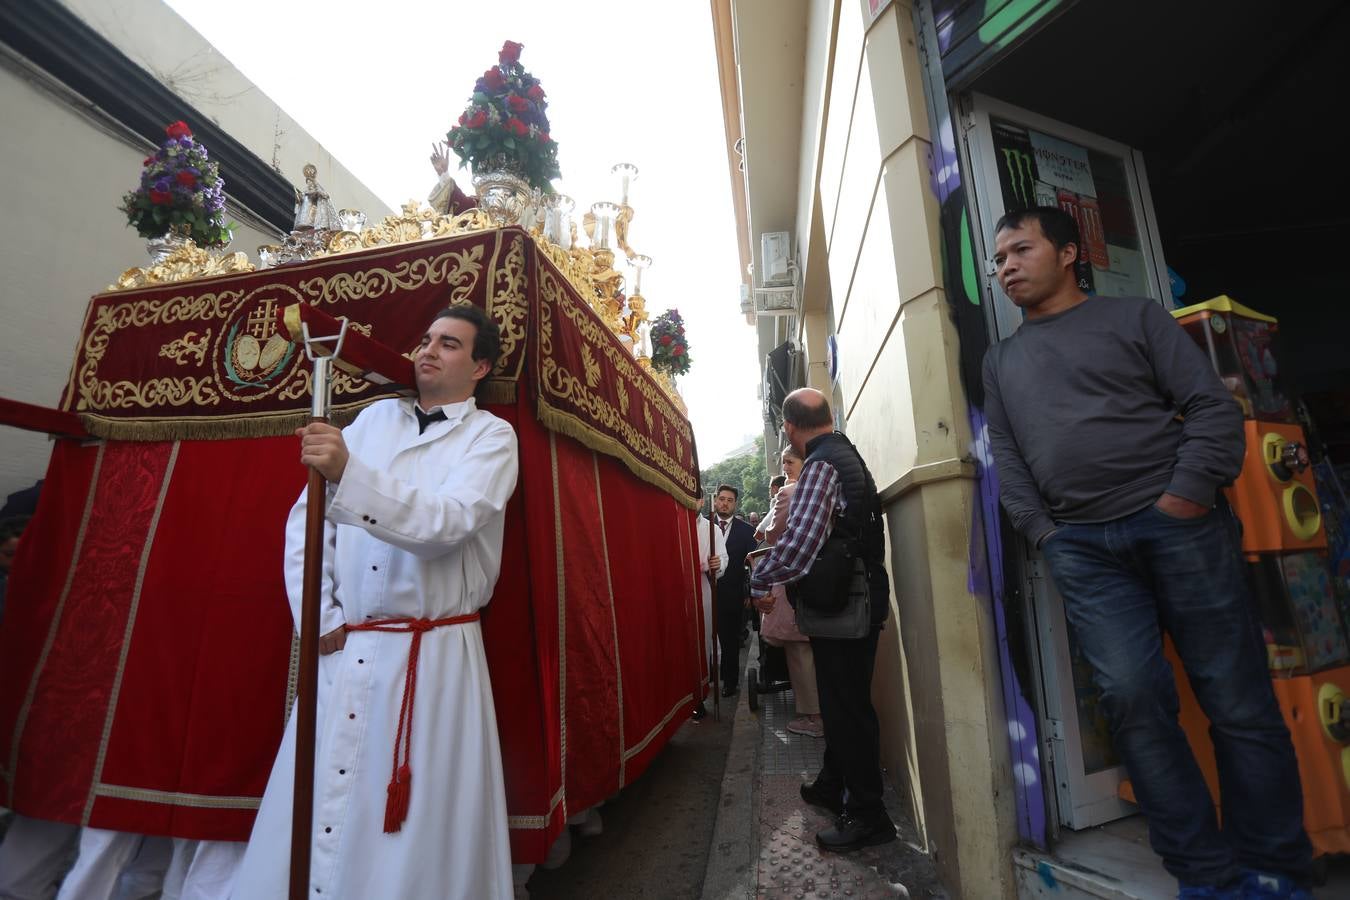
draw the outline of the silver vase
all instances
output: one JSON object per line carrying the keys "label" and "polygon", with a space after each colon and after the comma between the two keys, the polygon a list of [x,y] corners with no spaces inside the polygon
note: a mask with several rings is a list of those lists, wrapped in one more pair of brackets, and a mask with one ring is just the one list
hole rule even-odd
{"label": "silver vase", "polygon": [[187,244],[188,238],[175,232],[168,232],[161,236],[147,239],[146,248],[150,258],[150,266],[156,266],[161,264],[174,252]]}
{"label": "silver vase", "polygon": [[486,214],[494,227],[502,227],[518,223],[530,196],[530,185],[520,172],[517,165],[500,155],[493,163],[475,171],[472,178],[477,197],[478,208]]}

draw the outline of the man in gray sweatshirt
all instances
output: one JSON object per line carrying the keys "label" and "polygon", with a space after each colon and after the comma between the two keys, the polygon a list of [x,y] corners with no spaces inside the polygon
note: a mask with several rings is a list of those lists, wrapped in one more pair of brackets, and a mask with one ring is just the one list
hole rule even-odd
{"label": "man in gray sweatshirt", "polygon": [[[1016,334],[991,348],[985,359],[986,414],[1003,503],[1013,523],[1046,557],[1079,646],[1095,672],[1103,711],[1148,822],[1151,844],[1180,885],[1181,898],[1304,897],[1312,850],[1303,829],[1300,781],[1293,749],[1271,687],[1261,629],[1245,589],[1238,524],[1217,490],[1239,475],[1245,451],[1241,411],[1201,353],[1160,304],[1145,298],[1090,297],[1078,289],[1073,269],[1080,242],[1075,221],[1060,209],[1039,207],[1007,214],[995,227],[995,262],[1000,285],[1026,317]],[[1179,703],[1171,668],[1163,656],[1162,631],[1170,634],[1212,727],[1225,817],[1221,832],[1206,785],[1177,720]]]}

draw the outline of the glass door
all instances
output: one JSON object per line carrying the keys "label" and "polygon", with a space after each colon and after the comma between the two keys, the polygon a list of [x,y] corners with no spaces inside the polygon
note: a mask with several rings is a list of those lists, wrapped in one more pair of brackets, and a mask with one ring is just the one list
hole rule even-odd
{"label": "glass door", "polygon": [[[998,340],[1011,335],[1022,322],[1022,313],[1003,293],[993,276],[992,239],[994,223],[1007,211],[1039,205],[1060,207],[1077,219],[1082,240],[1076,272],[1082,290],[1101,296],[1146,296],[1170,306],[1166,273],[1141,156],[1131,148],[980,95],[962,97],[964,149],[970,163],[979,225],[975,243],[983,255],[986,296],[993,298],[993,316]],[[1028,618],[1041,667],[1042,747],[1062,826],[1077,830],[1134,813],[1135,807],[1117,798],[1124,771],[1112,748],[1089,667],[1077,651],[1067,627],[1062,600],[1039,553],[1027,546],[1024,570],[1027,574]]]}

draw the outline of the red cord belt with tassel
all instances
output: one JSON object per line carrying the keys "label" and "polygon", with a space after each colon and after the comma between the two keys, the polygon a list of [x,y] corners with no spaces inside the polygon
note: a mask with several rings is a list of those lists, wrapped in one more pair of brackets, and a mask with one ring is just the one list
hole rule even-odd
{"label": "red cord belt with tassel", "polygon": [[406,617],[370,621],[358,624],[346,624],[346,632],[363,631],[412,634],[403,694],[393,752],[393,767],[385,812],[384,833],[400,832],[409,810],[411,773],[410,756],[413,710],[416,688],[416,674],[422,634],[437,627],[463,624],[480,620],[480,614],[476,611],[469,614],[432,620]]}

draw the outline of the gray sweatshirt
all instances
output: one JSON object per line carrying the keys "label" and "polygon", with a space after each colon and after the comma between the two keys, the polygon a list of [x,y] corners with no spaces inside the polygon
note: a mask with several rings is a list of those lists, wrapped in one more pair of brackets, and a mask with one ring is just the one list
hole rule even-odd
{"label": "gray sweatshirt", "polygon": [[1241,409],[1219,380],[1208,359],[1159,303],[1145,298],[1093,297],[1062,313],[1025,321],[1014,335],[990,348],[984,362],[987,421],[1004,504],[1014,525],[1037,545],[1060,523],[1106,522],[1143,509],[1166,492],[1212,507],[1217,487],[1231,483],[1241,470],[1245,446]]}

